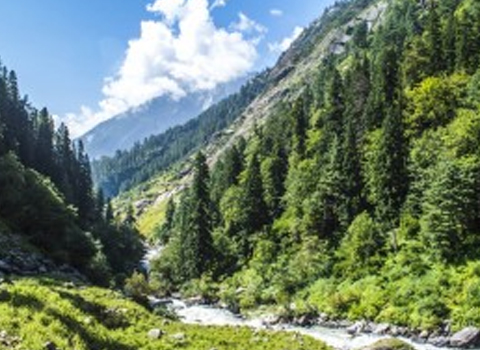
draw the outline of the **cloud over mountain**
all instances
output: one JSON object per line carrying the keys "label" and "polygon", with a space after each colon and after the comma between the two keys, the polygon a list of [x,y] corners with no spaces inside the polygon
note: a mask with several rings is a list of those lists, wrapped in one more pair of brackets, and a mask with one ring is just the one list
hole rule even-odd
{"label": "cloud over mountain", "polygon": [[147,10],[158,17],[151,20],[141,21],[141,32],[139,38],[130,40],[122,65],[115,75],[106,79],[102,91],[104,96],[96,111],[83,106],[81,113],[67,115],[65,119],[75,136],[82,134],[98,123],[127,110],[139,106],[157,96],[168,95],[175,99],[195,91],[211,89],[222,83],[226,83],[242,76],[252,69],[257,57],[257,46],[259,38],[267,29],[240,12],[239,21],[232,24],[227,28],[218,27],[214,22],[211,13],[215,8],[227,5],[225,0],[217,0],[209,4],[208,0],[157,0],[147,6]]}

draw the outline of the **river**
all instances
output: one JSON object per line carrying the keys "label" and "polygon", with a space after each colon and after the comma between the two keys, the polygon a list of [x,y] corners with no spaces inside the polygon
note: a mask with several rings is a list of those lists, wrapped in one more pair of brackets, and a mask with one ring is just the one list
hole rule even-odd
{"label": "river", "polygon": [[[261,318],[247,319],[236,315],[225,309],[213,306],[201,305],[188,305],[179,300],[173,300],[169,307],[179,316],[184,323],[191,324],[195,324],[225,326],[244,326],[256,329],[262,329],[266,328],[265,324]],[[353,337],[347,333],[345,329],[339,328],[336,329],[316,326],[314,327],[300,327],[289,325],[276,325],[268,328],[275,330],[282,330],[292,332],[297,332],[302,334],[311,336],[322,341],[336,349],[348,350],[369,345],[379,340],[391,336],[385,336],[370,334],[363,334]],[[414,343],[410,339],[398,338],[412,345],[419,350],[444,350],[444,348],[439,348],[429,344]]]}
{"label": "river", "polygon": [[[184,323],[191,324],[213,325],[220,326],[244,326],[256,329],[266,329],[264,318],[252,318],[250,319],[234,314],[228,310],[219,307],[207,305],[188,305],[181,300],[173,299],[168,301],[168,307],[177,314]],[[381,339],[391,337],[372,334],[362,334],[355,336],[349,335],[345,328],[330,328],[318,326],[310,327],[301,327],[285,324],[282,324],[268,327],[273,330],[280,330],[298,333],[311,336],[324,342],[328,345],[336,349],[347,350],[363,347],[371,344]],[[147,271],[150,269],[150,264],[153,259],[161,255],[162,247],[150,248],[143,262],[143,264]],[[419,350],[445,350],[445,348],[441,348],[428,344],[422,344],[413,342],[409,339],[400,337],[398,338],[412,345]],[[155,302],[155,297],[151,300]]]}

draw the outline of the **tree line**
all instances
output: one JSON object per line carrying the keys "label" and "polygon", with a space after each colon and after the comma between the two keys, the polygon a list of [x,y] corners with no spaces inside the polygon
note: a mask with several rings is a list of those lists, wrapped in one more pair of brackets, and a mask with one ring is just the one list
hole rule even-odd
{"label": "tree line", "polygon": [[72,142],[68,129],[63,123],[56,129],[52,117],[46,108],[38,110],[29,103],[27,98],[20,95],[16,73],[0,64],[0,222],[15,234],[21,235],[59,263],[68,263],[90,276],[96,282],[108,284],[115,275],[122,281],[122,275],[131,273],[136,267],[143,254],[143,246],[132,219],[122,220],[114,218],[112,207],[101,191],[96,192],[93,187],[89,157],[85,152],[82,142]]}

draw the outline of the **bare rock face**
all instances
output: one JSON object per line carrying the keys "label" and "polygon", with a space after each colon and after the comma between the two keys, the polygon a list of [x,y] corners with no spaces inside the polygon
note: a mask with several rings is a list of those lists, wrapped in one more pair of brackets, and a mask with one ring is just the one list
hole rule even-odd
{"label": "bare rock face", "polygon": [[480,329],[473,327],[467,327],[456,333],[450,338],[450,346],[454,347],[463,348],[468,348],[473,347],[480,344]]}

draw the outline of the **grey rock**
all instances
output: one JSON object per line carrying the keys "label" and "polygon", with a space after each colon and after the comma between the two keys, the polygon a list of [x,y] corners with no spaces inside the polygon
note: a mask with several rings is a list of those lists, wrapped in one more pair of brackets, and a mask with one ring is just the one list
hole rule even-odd
{"label": "grey rock", "polygon": [[153,329],[148,332],[148,336],[150,339],[157,340],[161,338],[164,334],[164,332],[162,330],[158,329]]}
{"label": "grey rock", "polygon": [[349,327],[346,328],[346,332],[351,335],[357,335],[363,332],[366,326],[366,322],[362,321],[360,321],[355,323]]}
{"label": "grey rock", "polygon": [[186,339],[186,337],[184,333],[178,333],[173,335],[172,334],[171,338],[176,341],[181,342],[185,341]]}
{"label": "grey rock", "polygon": [[276,325],[280,323],[281,323],[281,317],[278,315],[269,315],[263,318],[262,323],[268,326]]}
{"label": "grey rock", "polygon": [[448,346],[449,342],[449,338],[447,337],[439,336],[437,337],[430,337],[427,341],[428,343],[433,345],[437,347],[444,347]]}
{"label": "grey rock", "polygon": [[298,325],[299,326],[304,327],[308,326],[312,324],[312,317],[311,317],[307,315],[304,315],[299,317],[294,320],[294,324]]}
{"label": "grey rock", "polygon": [[193,306],[198,305],[205,304],[205,302],[204,298],[200,296],[196,296],[185,300],[184,303],[188,306]]}
{"label": "grey rock", "polygon": [[392,326],[390,330],[390,334],[395,337],[402,335],[400,328],[401,327],[396,326]]}
{"label": "grey rock", "polygon": [[324,313],[322,313],[318,316],[317,323],[321,325],[322,324],[328,321],[329,319],[329,318],[328,314]]}
{"label": "grey rock", "polygon": [[450,346],[454,347],[465,348],[471,347],[479,344],[480,336],[480,329],[473,327],[467,327],[456,333],[450,338]]}
{"label": "grey rock", "polygon": [[382,323],[384,324],[379,324],[374,328],[373,333],[375,334],[382,335],[387,334],[390,329],[391,326],[388,324]]}
{"label": "grey rock", "polygon": [[427,331],[426,330],[422,331],[419,335],[419,338],[423,339],[427,339],[430,335],[431,334]]}

